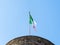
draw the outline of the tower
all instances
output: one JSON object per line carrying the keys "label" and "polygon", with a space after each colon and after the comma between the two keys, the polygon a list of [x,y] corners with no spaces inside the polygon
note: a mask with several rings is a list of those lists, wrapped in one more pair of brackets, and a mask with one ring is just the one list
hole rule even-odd
{"label": "tower", "polygon": [[54,45],[52,42],[48,40],[38,36],[36,36],[28,35],[30,36],[26,36],[18,37],[8,42],[6,45]]}

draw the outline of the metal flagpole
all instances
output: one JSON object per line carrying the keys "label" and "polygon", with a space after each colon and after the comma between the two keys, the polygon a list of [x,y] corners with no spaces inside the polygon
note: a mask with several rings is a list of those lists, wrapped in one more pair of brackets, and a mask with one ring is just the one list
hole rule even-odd
{"label": "metal flagpole", "polygon": [[[29,35],[31,34],[31,29],[30,28],[31,28],[29,23]],[[30,14],[29,17],[30,18]],[[30,19],[28,20],[30,21]]]}
{"label": "metal flagpole", "polygon": [[29,23],[29,36],[31,33],[31,28]]}
{"label": "metal flagpole", "polygon": [[30,22],[30,10],[29,12],[29,35],[31,35],[31,31]]}

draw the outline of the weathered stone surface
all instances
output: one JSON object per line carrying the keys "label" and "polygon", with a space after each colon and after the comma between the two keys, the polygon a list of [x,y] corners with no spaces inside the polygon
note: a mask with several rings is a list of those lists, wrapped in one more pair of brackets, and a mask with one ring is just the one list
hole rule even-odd
{"label": "weathered stone surface", "polygon": [[23,37],[19,37],[12,40],[7,43],[6,45],[55,45],[53,43],[48,40],[41,37],[35,36],[21,36]]}

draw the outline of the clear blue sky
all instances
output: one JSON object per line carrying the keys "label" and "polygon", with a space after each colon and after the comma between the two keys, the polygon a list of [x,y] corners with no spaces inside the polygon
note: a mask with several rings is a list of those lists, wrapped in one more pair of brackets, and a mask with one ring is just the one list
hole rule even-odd
{"label": "clear blue sky", "polygon": [[54,43],[56,45],[60,45],[60,0],[0,0],[0,45],[4,45],[9,41],[12,39],[20,36],[29,35],[28,31],[29,23],[28,21],[29,17],[28,12],[31,11],[31,14],[34,19],[35,21],[36,19],[37,24],[36,29],[37,27],[37,32],[35,32],[32,28],[31,30],[31,34],[34,35],[42,37],[47,39]]}

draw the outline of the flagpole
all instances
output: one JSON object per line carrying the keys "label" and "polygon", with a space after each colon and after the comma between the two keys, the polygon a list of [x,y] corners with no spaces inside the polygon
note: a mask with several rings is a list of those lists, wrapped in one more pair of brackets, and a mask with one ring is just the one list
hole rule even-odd
{"label": "flagpole", "polygon": [[29,36],[31,33],[31,28],[29,23]]}
{"label": "flagpole", "polygon": [[[29,35],[31,35],[31,31],[30,22],[29,23]],[[29,16],[29,22],[30,20],[30,14]],[[29,13],[30,13],[30,12],[29,11]]]}
{"label": "flagpole", "polygon": [[31,31],[30,22],[30,10],[29,12],[29,35],[31,35]]}

